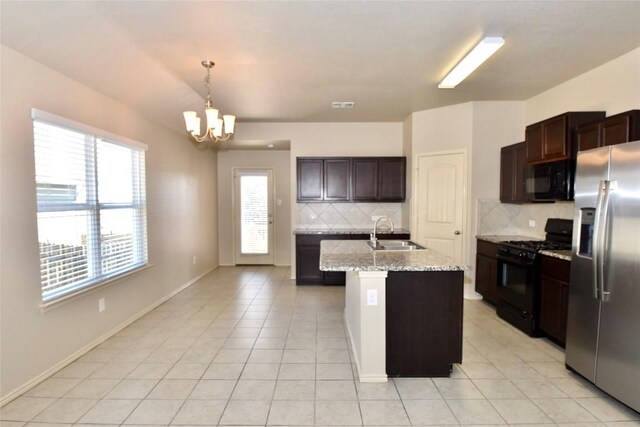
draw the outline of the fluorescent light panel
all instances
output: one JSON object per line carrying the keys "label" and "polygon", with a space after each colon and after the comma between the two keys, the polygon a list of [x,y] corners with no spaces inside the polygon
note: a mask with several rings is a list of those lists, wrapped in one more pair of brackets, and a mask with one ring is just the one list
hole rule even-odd
{"label": "fluorescent light panel", "polygon": [[466,56],[458,64],[441,82],[437,88],[449,89],[454,88],[491,56],[501,47],[504,45],[504,39],[501,37],[486,37]]}

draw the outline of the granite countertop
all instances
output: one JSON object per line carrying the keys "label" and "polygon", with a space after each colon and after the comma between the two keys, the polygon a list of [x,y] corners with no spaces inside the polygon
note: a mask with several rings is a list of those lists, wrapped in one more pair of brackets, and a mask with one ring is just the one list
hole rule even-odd
{"label": "granite countertop", "polygon": [[571,261],[571,254],[572,256],[571,250],[541,250],[539,253],[543,255],[560,259],[567,261]]}
{"label": "granite countertop", "polygon": [[457,264],[450,258],[429,249],[404,251],[374,250],[369,246],[365,240],[335,240],[333,241],[321,241],[320,270],[325,271],[460,271],[469,270],[468,266]]}
{"label": "granite countertop", "polygon": [[498,244],[505,241],[518,241],[539,240],[544,240],[542,239],[529,236],[517,235],[476,235],[476,239]]}
{"label": "granite countertop", "polygon": [[[368,235],[373,232],[373,227],[369,228],[360,228],[338,229],[302,229],[298,228],[294,229],[293,233],[294,235],[311,234],[333,234],[331,235],[340,234],[364,234]],[[377,234],[381,235],[388,234],[410,234],[409,230],[403,229],[395,229],[392,233],[392,231],[386,228],[379,229]]]}

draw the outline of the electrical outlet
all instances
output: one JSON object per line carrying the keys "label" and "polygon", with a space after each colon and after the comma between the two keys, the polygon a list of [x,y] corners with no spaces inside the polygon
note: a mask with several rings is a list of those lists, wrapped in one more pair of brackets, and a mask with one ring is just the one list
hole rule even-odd
{"label": "electrical outlet", "polygon": [[536,221],[534,220],[529,220],[528,223],[529,227],[534,228],[536,225]]}
{"label": "electrical outlet", "polygon": [[193,265],[196,265],[197,261],[197,257],[195,256],[193,256]]}
{"label": "electrical outlet", "polygon": [[104,312],[106,309],[106,301],[104,297],[100,298],[99,299],[99,312]]}
{"label": "electrical outlet", "polygon": [[367,292],[367,305],[370,306],[377,306],[378,304],[378,293],[377,289],[368,289]]}

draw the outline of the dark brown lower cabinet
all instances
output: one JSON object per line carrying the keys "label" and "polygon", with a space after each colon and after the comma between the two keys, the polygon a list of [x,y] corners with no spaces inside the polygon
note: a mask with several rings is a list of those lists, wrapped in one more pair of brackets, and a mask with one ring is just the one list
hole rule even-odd
{"label": "dark brown lower cabinet", "polygon": [[389,272],[386,281],[386,365],[387,375],[394,377],[449,377],[452,363],[462,363],[463,272],[436,271],[434,272]]}
{"label": "dark brown lower cabinet", "polygon": [[496,257],[498,250],[498,245],[487,241],[477,240],[475,288],[476,292],[482,295],[484,300],[494,305],[497,305],[497,285],[498,263]]}
{"label": "dark brown lower cabinet", "polygon": [[[319,269],[320,247],[321,240],[365,240],[369,239],[369,234],[298,234],[296,237],[296,283],[299,285],[345,285],[345,272],[324,272]],[[394,239],[395,240],[409,240],[410,234],[378,234],[378,238],[384,240]]]}
{"label": "dark brown lower cabinet", "polygon": [[540,303],[539,328],[543,331],[556,342],[564,346],[566,340],[567,318],[570,274],[570,262],[565,260],[560,259],[547,256],[541,256]]}

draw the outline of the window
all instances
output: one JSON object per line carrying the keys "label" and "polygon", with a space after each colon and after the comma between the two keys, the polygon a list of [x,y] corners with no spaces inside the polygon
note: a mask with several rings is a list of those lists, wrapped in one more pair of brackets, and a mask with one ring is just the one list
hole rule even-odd
{"label": "window", "polygon": [[148,260],[147,251],[145,186],[145,155],[146,145],[34,109],[32,115],[34,122],[34,146],[37,204],[37,214],[42,292],[42,299],[45,303],[80,291],[146,265]]}

